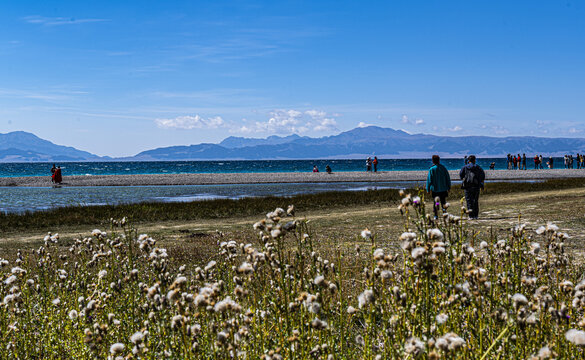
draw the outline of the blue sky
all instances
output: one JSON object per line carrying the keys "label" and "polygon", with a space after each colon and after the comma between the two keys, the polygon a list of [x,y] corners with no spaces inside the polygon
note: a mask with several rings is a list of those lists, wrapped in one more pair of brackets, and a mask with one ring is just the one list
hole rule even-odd
{"label": "blue sky", "polygon": [[0,132],[26,130],[51,141],[103,155],[124,156],[155,147],[220,141],[227,136],[261,137],[294,133],[311,136],[326,136],[369,124],[421,133],[458,136],[463,135],[585,137],[585,3],[581,1],[143,1],[20,1],[3,1],[0,5]]}

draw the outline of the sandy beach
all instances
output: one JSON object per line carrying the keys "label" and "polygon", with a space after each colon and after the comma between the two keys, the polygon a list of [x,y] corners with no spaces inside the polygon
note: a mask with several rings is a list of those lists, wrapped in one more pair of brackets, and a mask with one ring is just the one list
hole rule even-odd
{"label": "sandy beach", "polygon": [[[65,174],[62,186],[130,186],[153,185],[197,185],[275,183],[304,183],[327,182],[381,182],[404,181],[426,181],[427,171],[389,171],[376,173],[356,172],[340,172],[329,174],[323,172],[317,173],[225,173],[203,174],[162,174],[140,175],[104,175],[82,176],[69,176]],[[486,180],[490,181],[509,180],[523,181],[562,178],[578,178],[585,177],[585,170],[570,169],[556,169],[552,170],[529,170],[525,171],[503,170],[486,171]],[[49,175],[45,177],[10,177],[0,178],[0,186],[5,187],[21,186],[26,187],[53,187]],[[450,171],[452,180],[459,180],[458,171]]]}

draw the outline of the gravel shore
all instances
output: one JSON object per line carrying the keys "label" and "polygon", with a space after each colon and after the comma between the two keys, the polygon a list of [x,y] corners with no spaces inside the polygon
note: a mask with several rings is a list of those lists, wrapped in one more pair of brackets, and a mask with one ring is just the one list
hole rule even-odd
{"label": "gravel shore", "polygon": [[[427,171],[385,171],[376,173],[356,172],[340,172],[329,174],[323,172],[317,173],[227,173],[199,174],[163,174],[141,175],[106,175],[84,176],[64,176],[62,186],[134,186],[157,185],[197,185],[275,183],[304,183],[327,182],[381,182],[404,181],[426,181]],[[552,170],[529,170],[525,171],[503,170],[486,170],[486,179],[491,181],[506,180],[539,180],[561,178],[570,178],[585,177],[585,170],[576,170],[556,169]],[[0,186],[49,187],[53,186],[49,175],[44,177],[10,177],[0,178]],[[458,171],[450,171],[451,179],[459,180]]]}

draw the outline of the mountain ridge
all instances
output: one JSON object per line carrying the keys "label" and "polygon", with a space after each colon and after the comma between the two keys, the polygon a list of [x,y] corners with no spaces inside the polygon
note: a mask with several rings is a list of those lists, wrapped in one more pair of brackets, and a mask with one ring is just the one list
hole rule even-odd
{"label": "mountain ridge", "polygon": [[402,130],[372,126],[355,128],[338,134],[315,138],[296,135],[281,136],[273,135],[266,138],[250,138],[231,136],[217,144],[207,143],[161,147],[144,151],[132,156],[113,158],[100,156],[68,146],[58,145],[27,132],[17,131],[0,135],[0,162],[104,161],[170,161],[193,160],[262,160],[285,159],[353,159],[376,155],[381,158],[421,158],[436,154],[445,157],[461,157],[472,153],[481,157],[495,157],[504,156],[508,153],[533,155],[538,154],[557,156],[585,151],[585,138],[552,138],[529,136],[494,137],[486,136],[441,136],[426,134],[410,134]]}
{"label": "mountain ridge", "polygon": [[0,162],[40,162],[63,161],[90,161],[105,160],[110,159],[107,157],[101,157],[86,151],[79,150],[70,146],[58,145],[44,139],[40,138],[34,134],[23,131],[15,131],[4,134],[0,133]]}
{"label": "mountain ridge", "polygon": [[[473,153],[479,156],[504,156],[509,153],[545,154],[556,156],[585,150],[585,138],[557,138],[513,136],[509,137],[471,136],[441,136],[425,134],[409,134],[404,131],[373,126],[352,129],[339,134],[316,138],[295,136],[277,137],[278,144],[272,145],[265,139],[254,139],[229,137],[231,143],[250,144],[253,145],[234,148],[223,147],[222,143],[164,147],[141,152],[132,158],[136,160],[146,159],[153,160],[163,158],[167,160],[256,160],[276,159],[361,158],[369,156],[400,158],[427,157],[433,154],[457,157]],[[288,142],[282,140],[289,138]]]}

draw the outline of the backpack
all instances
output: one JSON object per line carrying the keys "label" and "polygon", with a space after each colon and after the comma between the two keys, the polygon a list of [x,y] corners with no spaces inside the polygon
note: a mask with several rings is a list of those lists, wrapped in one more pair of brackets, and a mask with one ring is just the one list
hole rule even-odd
{"label": "backpack", "polygon": [[462,181],[462,187],[463,189],[467,189],[475,187],[477,187],[480,185],[479,180],[476,175],[472,170],[468,168]]}

